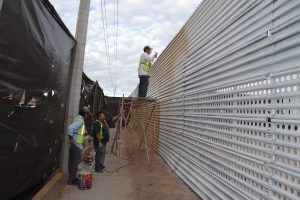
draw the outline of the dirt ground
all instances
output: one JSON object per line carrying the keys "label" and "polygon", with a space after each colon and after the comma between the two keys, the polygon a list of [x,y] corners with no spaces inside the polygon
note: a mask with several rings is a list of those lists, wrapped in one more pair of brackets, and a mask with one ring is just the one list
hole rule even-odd
{"label": "dirt ground", "polygon": [[148,162],[145,146],[143,143],[141,150],[138,150],[139,142],[137,139],[133,138],[134,149],[133,153],[129,141],[129,137],[123,137],[123,141],[125,141],[127,154],[132,165],[129,168],[131,176],[130,175],[131,182],[133,186],[133,190],[130,196],[132,200],[186,200],[199,200],[200,198],[192,191],[185,184],[182,180],[173,173],[171,169],[157,153],[153,152],[149,152],[150,161],[150,165]]}
{"label": "dirt ground", "polygon": [[[138,141],[134,140],[134,150],[133,152],[130,143],[128,133],[122,133],[122,159],[118,160],[117,156],[111,153],[107,153],[107,158],[105,162],[106,170],[104,173],[93,173],[93,186],[91,190],[83,191],[74,186],[64,186],[64,188],[59,199],[64,200],[73,199],[71,200],[82,199],[97,200],[101,199],[112,200],[194,200],[201,200],[198,196],[185,185],[183,181],[176,176],[166,164],[161,157],[154,153],[150,152],[150,164],[148,164],[147,157],[144,144],[140,150],[138,150]],[[110,133],[114,133],[113,129]]]}

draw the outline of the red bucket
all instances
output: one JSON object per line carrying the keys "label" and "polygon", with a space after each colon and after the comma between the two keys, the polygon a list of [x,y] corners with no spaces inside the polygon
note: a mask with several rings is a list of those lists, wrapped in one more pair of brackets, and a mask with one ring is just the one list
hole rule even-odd
{"label": "red bucket", "polygon": [[79,189],[83,190],[87,190],[91,189],[92,185],[92,173],[90,172],[79,172],[79,181],[80,179]]}

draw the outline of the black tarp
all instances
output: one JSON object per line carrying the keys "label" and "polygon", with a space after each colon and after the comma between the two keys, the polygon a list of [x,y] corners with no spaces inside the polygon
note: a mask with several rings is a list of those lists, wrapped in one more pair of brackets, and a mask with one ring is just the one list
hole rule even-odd
{"label": "black tarp", "polygon": [[25,199],[20,194],[29,188],[46,180],[59,166],[67,100],[71,69],[72,55],[76,42],[61,20],[48,0],[4,0],[0,12],[0,138],[0,199],[7,199],[20,195],[17,199]]}
{"label": "black tarp", "polygon": [[[105,97],[103,91],[99,85],[97,81],[95,82],[90,79],[85,73],[83,73],[82,80],[81,90],[80,107],[86,106],[90,108],[92,114],[95,116],[98,111],[103,110],[106,108],[106,104]],[[86,123],[89,134],[90,132],[91,134],[92,120],[89,120]]]}
{"label": "black tarp", "polygon": [[[107,107],[105,111],[107,119],[108,118],[110,118],[116,115],[120,112],[119,109],[121,98],[119,97],[105,97],[105,99],[107,103]],[[112,123],[108,124],[110,128],[114,128],[115,127],[115,123]]]}

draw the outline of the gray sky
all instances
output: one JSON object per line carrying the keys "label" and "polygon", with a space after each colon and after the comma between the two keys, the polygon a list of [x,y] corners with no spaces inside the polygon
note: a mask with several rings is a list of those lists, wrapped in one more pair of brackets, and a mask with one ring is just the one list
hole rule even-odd
{"label": "gray sky", "polygon": [[[113,96],[116,87],[116,96],[129,95],[136,87],[139,81],[137,74],[137,69],[140,55],[145,45],[149,45],[153,48],[153,52],[162,52],[163,50],[173,38],[198,6],[201,0],[154,0],[150,1],[134,0],[119,0],[118,27],[118,43],[117,47],[118,56],[116,61],[115,36],[116,29],[115,20],[116,0],[105,0],[107,32],[107,40],[110,58],[110,65],[107,64],[108,60],[106,54],[106,50],[101,7],[101,0],[91,0],[86,50],[84,64],[84,71],[93,81],[97,80],[107,96]],[[75,35],[75,31],[79,4],[79,0],[50,0],[60,16],[73,35]],[[103,13],[105,17],[104,5],[102,2]]]}

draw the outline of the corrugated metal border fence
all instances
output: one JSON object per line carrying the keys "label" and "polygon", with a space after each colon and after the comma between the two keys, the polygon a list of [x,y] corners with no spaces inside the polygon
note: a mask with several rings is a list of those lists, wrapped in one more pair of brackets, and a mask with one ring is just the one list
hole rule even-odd
{"label": "corrugated metal border fence", "polygon": [[202,3],[168,46],[161,54],[153,66],[151,74],[148,96],[158,99],[160,108],[159,121],[159,152],[175,172],[203,199],[228,199],[295,200],[300,198],[300,82],[300,1],[294,0],[252,0],[208,1]]}

